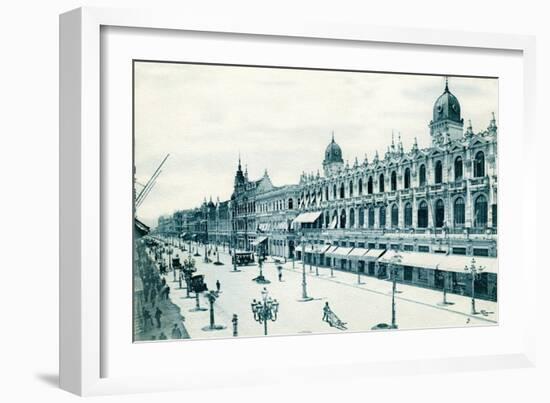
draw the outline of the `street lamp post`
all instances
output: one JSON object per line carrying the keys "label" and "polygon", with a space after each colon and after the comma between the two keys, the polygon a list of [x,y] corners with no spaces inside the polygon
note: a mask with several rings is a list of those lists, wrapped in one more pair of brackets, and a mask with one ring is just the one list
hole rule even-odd
{"label": "street lamp post", "polygon": [[481,273],[485,268],[486,267],[480,266],[476,266],[476,263],[475,258],[472,258],[471,264],[469,267],[466,265],[464,270],[472,275],[471,276],[471,314],[477,314],[477,312],[475,306],[475,280]]}
{"label": "street lamp post", "polygon": [[307,291],[306,269],[305,264],[305,248],[304,246],[302,233],[300,233],[300,244],[302,247],[302,299],[299,301],[305,302],[313,300],[313,298],[308,296]]}
{"label": "street lamp post", "polygon": [[262,297],[262,301],[257,301],[254,299],[251,304],[252,313],[253,313],[255,321],[259,322],[259,323],[264,325],[264,335],[268,334],[267,324],[268,320],[275,322],[277,319],[279,304],[276,299],[272,299],[268,295],[268,290],[264,287],[261,293]]}
{"label": "street lamp post", "polygon": [[395,300],[396,288],[397,270],[397,266],[402,262],[402,257],[396,250],[394,255],[391,259],[391,263],[392,285],[392,310],[391,329],[397,329],[398,327],[396,323],[396,317]]}

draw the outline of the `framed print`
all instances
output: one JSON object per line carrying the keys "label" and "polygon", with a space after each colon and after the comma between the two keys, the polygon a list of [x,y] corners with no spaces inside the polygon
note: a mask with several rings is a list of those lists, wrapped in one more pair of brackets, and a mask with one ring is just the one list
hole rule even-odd
{"label": "framed print", "polygon": [[[316,380],[360,372],[365,374],[428,371],[530,366],[534,360],[533,329],[528,323],[534,297],[519,297],[517,289],[532,290],[528,279],[535,271],[525,238],[532,213],[525,206],[525,192],[516,192],[518,182],[528,186],[530,179],[520,178],[513,165],[528,159],[532,117],[533,39],[521,36],[387,29],[328,24],[295,26],[254,21],[242,25],[135,11],[80,9],[61,15],[61,264],[61,387],[82,395],[178,389],[269,382],[276,373],[285,382],[298,373]],[[180,366],[182,361],[193,362],[192,368]]]}

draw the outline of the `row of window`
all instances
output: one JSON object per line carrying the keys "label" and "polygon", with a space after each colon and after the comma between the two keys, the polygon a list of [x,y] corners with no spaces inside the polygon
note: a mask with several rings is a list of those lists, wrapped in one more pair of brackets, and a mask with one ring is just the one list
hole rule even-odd
{"label": "row of window", "polygon": [[[340,215],[336,209],[332,214],[332,220],[329,212],[324,213],[324,224],[326,228],[350,228],[356,226],[355,209],[351,209],[349,213],[349,223],[346,210],[342,208]],[[482,194],[475,198],[474,202],[473,221],[474,227],[482,228],[487,226],[488,214],[488,204],[486,196]],[[454,226],[463,226],[465,223],[465,200],[461,197],[457,197],[453,204],[453,222]],[[365,226],[365,209],[367,214],[368,228],[375,228],[375,207],[366,208],[360,207],[358,210],[357,224],[360,228]],[[416,213],[417,215],[417,227],[422,228],[427,228],[429,221],[429,212],[428,203],[424,200],[419,203]],[[433,213],[434,224],[439,229],[445,225],[445,207],[442,199],[438,199],[434,204]],[[413,210],[411,202],[407,202],[404,206],[404,227],[413,227]],[[399,209],[397,204],[393,204],[390,208],[390,222],[392,227],[399,227]],[[386,207],[383,206],[378,209],[378,228],[386,228],[386,218],[387,214]],[[323,224],[322,219],[320,224]]]}
{"label": "row of window", "polygon": [[[483,152],[479,151],[476,155],[474,161],[473,177],[485,177],[485,157]],[[317,193],[313,192],[303,193],[298,203],[302,206],[307,206],[316,203],[317,198],[323,201],[323,193],[320,189]],[[463,179],[463,160],[461,156],[457,156],[454,162],[454,180],[458,181]],[[435,184],[440,184],[443,180],[443,165],[441,160],[437,160],[434,167],[434,180]],[[341,183],[339,189],[335,183],[332,188],[332,199],[345,198],[345,184]],[[423,163],[419,168],[419,176],[418,187],[426,186],[426,167]],[[407,167],[404,172],[403,177],[403,181],[404,189],[409,189],[411,186],[411,169]],[[390,178],[390,191],[397,191],[397,175],[396,171],[392,171]],[[380,174],[378,180],[378,191],[382,194],[385,190],[385,179],[384,174]],[[372,176],[369,176],[367,183],[367,194],[374,194],[374,181]],[[349,197],[353,197],[355,187],[352,179],[347,187]],[[357,191],[358,195],[363,195],[363,181],[361,177],[357,184]],[[329,201],[329,187],[324,187],[324,199]]]}
{"label": "row of window", "polygon": [[266,212],[286,210],[292,210],[294,203],[292,198],[289,198],[288,201],[282,200],[282,199],[274,201],[268,202],[263,202],[257,205],[257,212],[265,213]]}

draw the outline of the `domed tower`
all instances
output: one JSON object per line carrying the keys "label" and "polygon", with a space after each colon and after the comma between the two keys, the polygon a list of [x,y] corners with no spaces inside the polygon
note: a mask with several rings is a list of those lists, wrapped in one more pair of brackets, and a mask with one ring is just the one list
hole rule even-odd
{"label": "domed tower", "polygon": [[432,136],[432,145],[444,144],[445,142],[461,138],[463,135],[463,120],[461,117],[461,112],[459,100],[450,92],[448,85],[448,80],[446,77],[445,88],[443,94],[439,96],[434,105],[433,110],[433,120],[429,123],[431,138]]}
{"label": "domed tower", "polygon": [[338,171],[343,168],[344,162],[342,156],[342,151],[339,145],[335,142],[334,138],[334,134],[332,134],[332,139],[325,151],[325,156],[323,162],[323,167],[325,176],[330,176]]}

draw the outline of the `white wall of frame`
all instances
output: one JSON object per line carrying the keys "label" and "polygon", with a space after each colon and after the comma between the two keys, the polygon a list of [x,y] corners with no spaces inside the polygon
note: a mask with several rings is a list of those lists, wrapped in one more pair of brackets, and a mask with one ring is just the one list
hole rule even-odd
{"label": "white wall of frame", "polygon": [[[58,277],[57,209],[58,129],[58,14],[80,5],[100,5],[114,7],[148,7],[153,4],[146,0],[61,0],[50,2],[25,0],[3,4],[0,29],[4,59],[0,65],[2,125],[1,169],[4,173],[2,206],[4,213],[2,237],[4,256],[4,286],[0,298],[4,307],[0,373],[4,382],[0,393],[5,401],[70,402],[78,398],[56,388],[58,365],[58,318],[57,311]],[[547,147],[545,118],[550,102],[544,89],[550,88],[550,80],[544,72],[550,70],[550,34],[543,2],[526,0],[522,3],[468,0],[447,4],[434,0],[415,2],[400,0],[389,2],[342,1],[338,2],[302,1],[253,2],[247,1],[218,2],[215,6],[207,2],[157,0],[154,7],[183,6],[181,14],[214,15],[230,19],[270,18],[275,21],[312,19],[392,26],[533,34],[537,35],[538,90],[535,96],[538,119],[535,136],[525,145],[529,148],[531,165],[523,178],[526,188],[525,203],[517,207],[525,210],[531,220],[522,224],[533,236],[524,242],[533,254],[545,250],[543,224],[549,216],[541,201],[546,192],[544,186],[535,186],[537,173],[545,173]],[[237,399],[242,402],[273,402],[288,399],[299,401],[336,401],[361,397],[379,400],[391,396],[392,400],[411,400],[461,402],[474,396],[476,401],[499,401],[520,400],[541,401],[548,396],[545,383],[550,366],[549,328],[543,308],[548,306],[543,287],[550,280],[546,271],[539,271],[534,281],[540,285],[538,299],[540,320],[531,324],[538,329],[537,368],[497,371],[458,372],[433,374],[419,368],[416,376],[381,376],[365,379],[358,376],[365,371],[358,367],[356,376],[331,382],[303,382],[300,372],[294,373],[295,381],[282,385],[277,384],[217,389],[205,393],[199,390],[115,397],[116,402],[145,402],[162,400],[213,401]],[[113,398],[99,398],[100,401],[113,401]],[[464,344],[477,342],[465,338]],[[532,214],[538,203],[537,215]]]}

